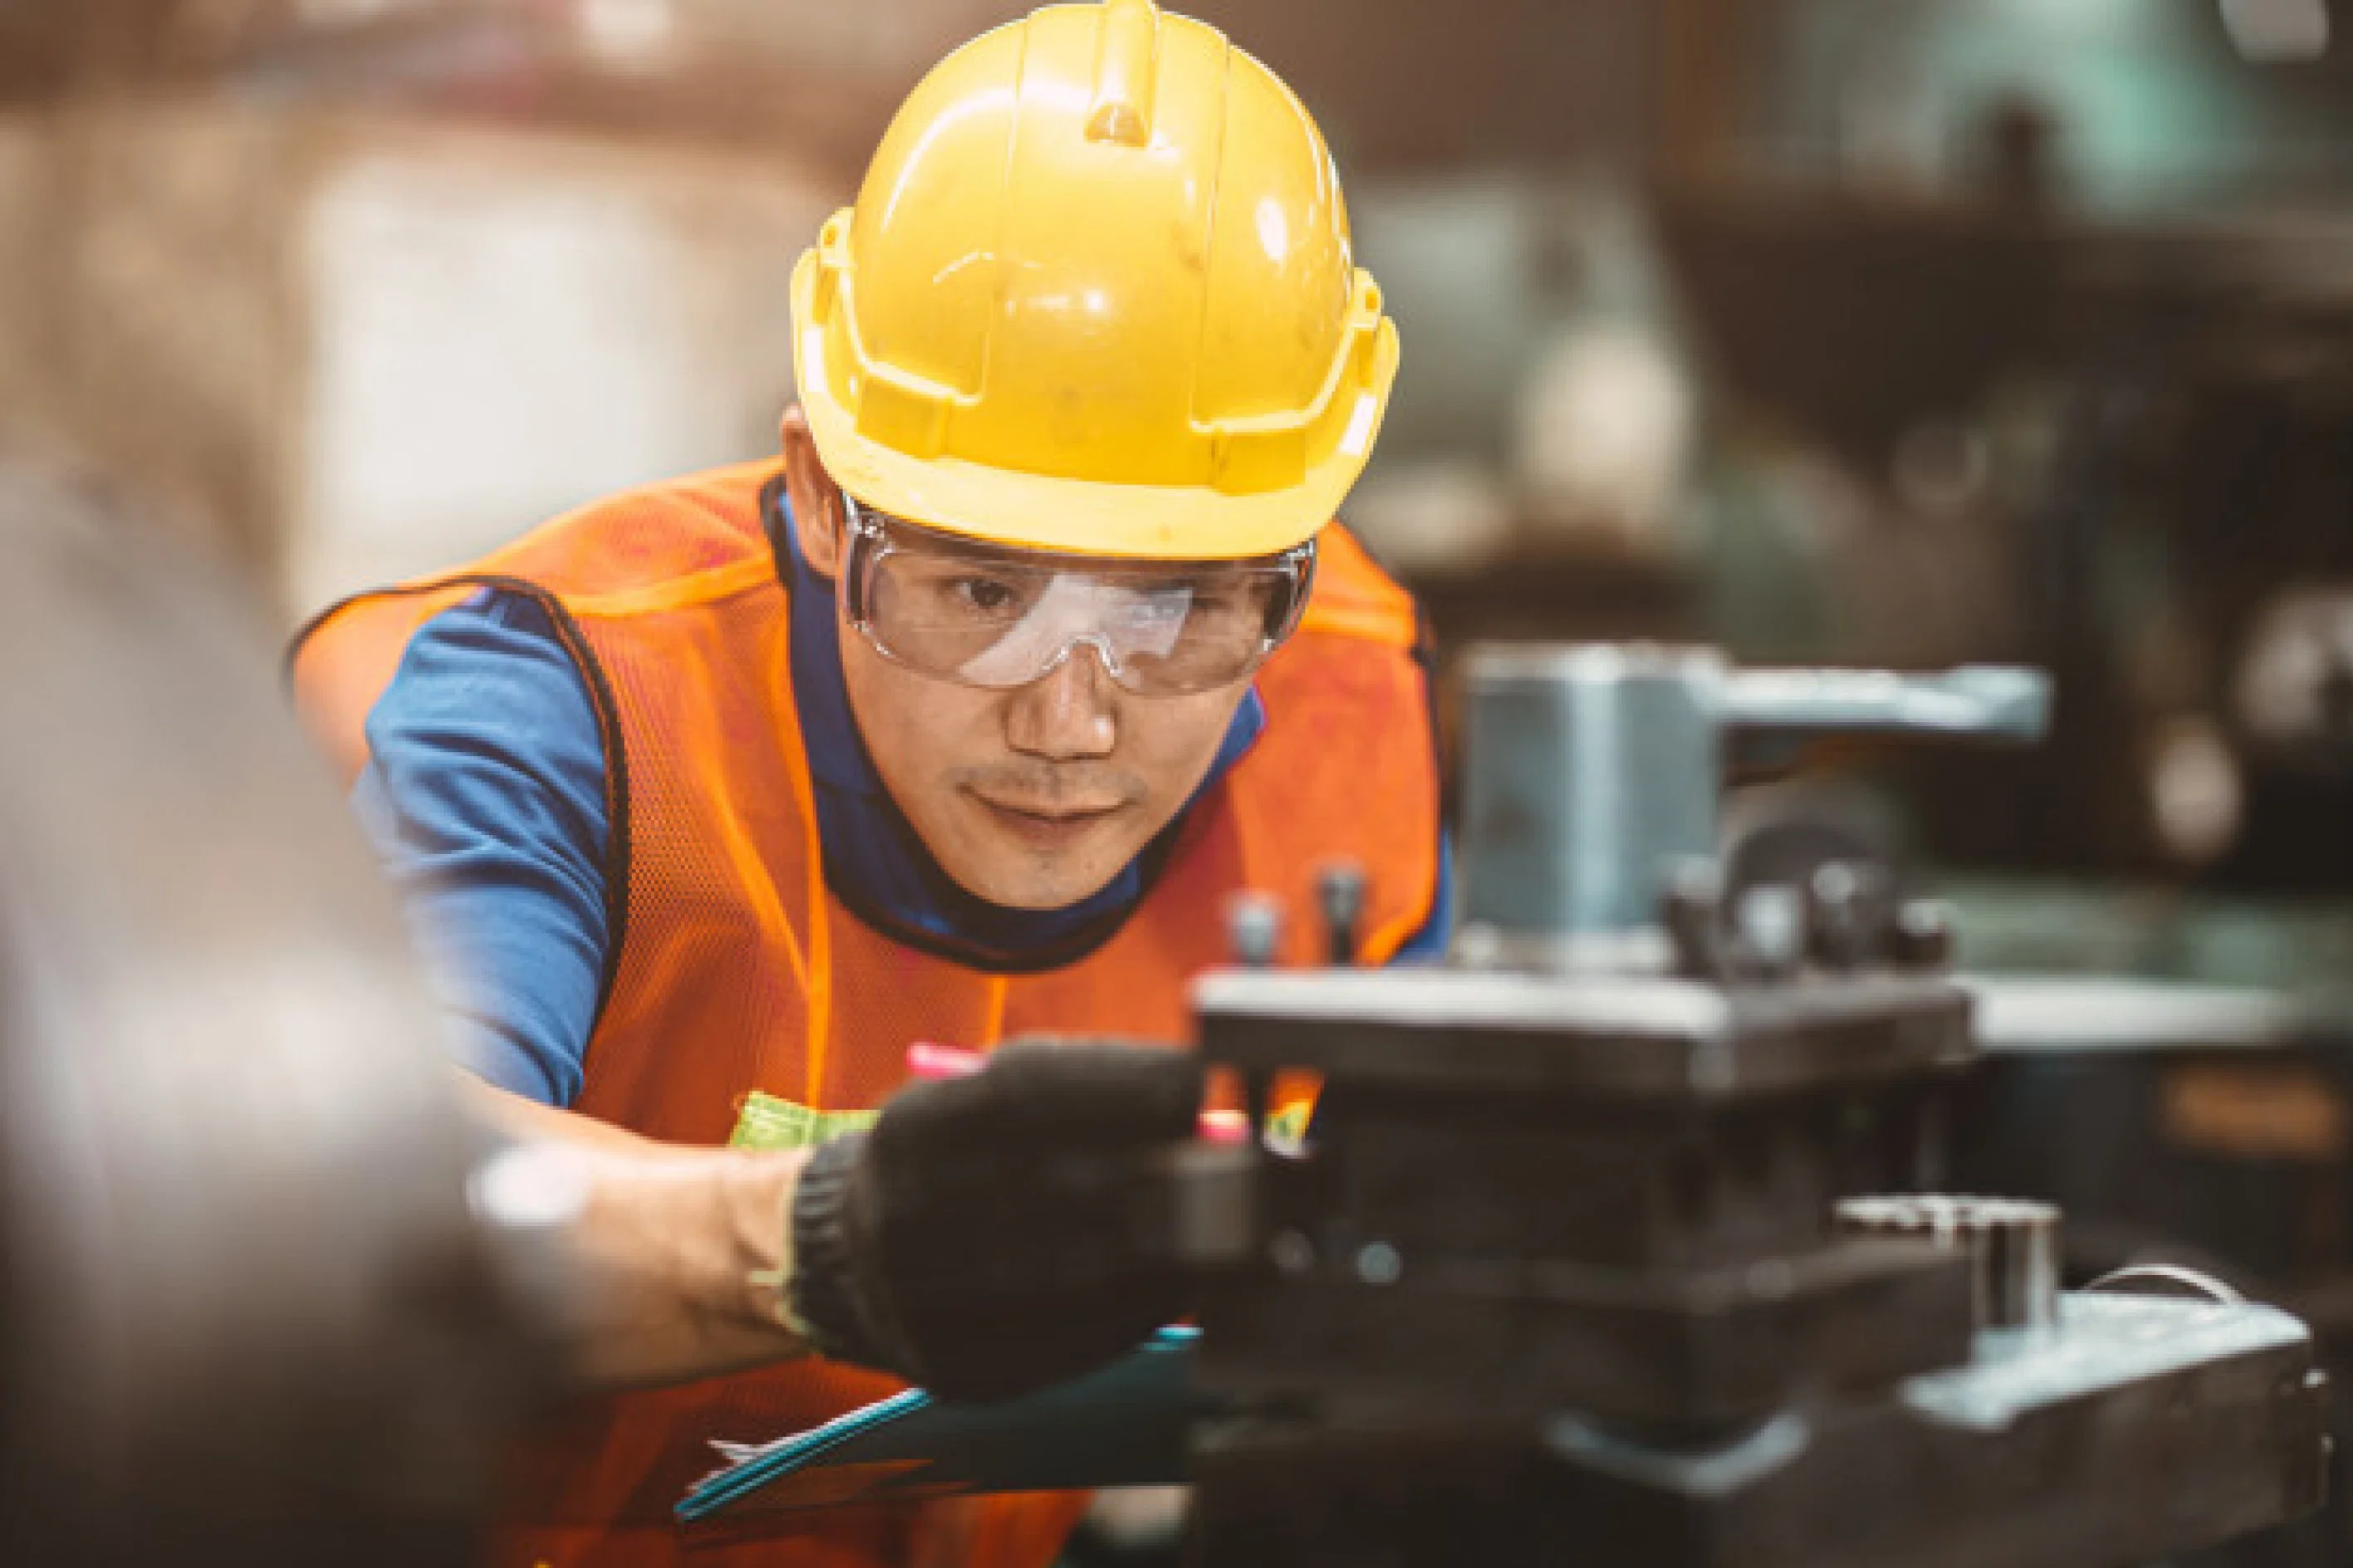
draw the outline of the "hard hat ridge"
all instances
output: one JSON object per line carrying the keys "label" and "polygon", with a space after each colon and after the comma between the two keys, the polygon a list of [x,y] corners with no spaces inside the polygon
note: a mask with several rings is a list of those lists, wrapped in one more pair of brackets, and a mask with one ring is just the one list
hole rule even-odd
{"label": "hard hat ridge", "polygon": [[1109,141],[1134,147],[1145,147],[1150,141],[1152,103],[1160,17],[1152,0],[1104,0],[1092,100],[1085,131],[1090,141]]}

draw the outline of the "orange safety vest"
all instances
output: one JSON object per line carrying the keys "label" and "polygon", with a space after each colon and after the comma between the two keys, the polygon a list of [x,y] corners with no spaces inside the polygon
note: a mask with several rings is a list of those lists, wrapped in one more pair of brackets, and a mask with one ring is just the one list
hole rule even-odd
{"label": "orange safety vest", "polygon": [[[485,584],[533,595],[545,605],[587,684],[605,742],[608,816],[609,972],[575,1110],[658,1139],[716,1145],[755,1089],[825,1110],[876,1107],[902,1082],[905,1046],[919,1039],[981,1048],[1026,1031],[1189,1039],[1186,980],[1225,958],[1223,902],[1239,889],[1271,891],[1289,909],[1283,962],[1320,963],[1312,885],[1322,863],[1350,857],[1370,872],[1364,957],[1382,963],[1426,922],[1436,895],[1439,786],[1413,604],[1337,526],[1324,531],[1314,591],[1299,632],[1258,674],[1269,725],[1250,752],[1194,806],[1159,877],[1119,930],[1092,952],[1045,973],[994,974],[893,942],[847,912],[828,890],[789,668],[786,596],[763,522],[775,463],[723,469],[618,496],[554,521],[464,571],[347,600],[314,620],[294,645],[296,700],[349,781],[365,763],[364,721],[423,622]],[[890,1394],[897,1384],[862,1371],[809,1359],[691,1384],[588,1399],[538,1446],[506,1502],[496,1560],[528,1564],[788,1562],[797,1564],[956,1563],[1045,1568],[1085,1503],[1078,1493],[860,1506],[680,1528],[669,1511],[691,1483],[717,1466],[711,1439],[769,1440]]]}

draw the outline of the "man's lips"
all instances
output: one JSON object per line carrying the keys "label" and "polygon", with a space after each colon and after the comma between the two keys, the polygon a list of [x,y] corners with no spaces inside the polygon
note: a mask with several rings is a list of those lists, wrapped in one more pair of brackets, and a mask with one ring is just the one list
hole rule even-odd
{"label": "man's lips", "polygon": [[1041,804],[1006,801],[974,790],[972,796],[999,826],[1024,840],[1049,848],[1071,842],[1124,808],[1124,802],[1095,805],[1074,805],[1067,803]]}

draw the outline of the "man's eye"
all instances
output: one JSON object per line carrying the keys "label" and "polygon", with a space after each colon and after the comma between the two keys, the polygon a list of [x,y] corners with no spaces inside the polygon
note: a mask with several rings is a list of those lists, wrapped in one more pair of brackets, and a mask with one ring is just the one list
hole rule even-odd
{"label": "man's eye", "polygon": [[1192,613],[1198,618],[1206,620],[1262,616],[1264,595],[1254,584],[1227,579],[1205,583],[1195,588],[1190,596]]}
{"label": "man's eye", "polygon": [[1005,583],[985,577],[966,577],[957,579],[950,584],[950,592],[961,605],[982,613],[990,613],[1001,610],[1011,605],[1017,596],[1014,589]]}

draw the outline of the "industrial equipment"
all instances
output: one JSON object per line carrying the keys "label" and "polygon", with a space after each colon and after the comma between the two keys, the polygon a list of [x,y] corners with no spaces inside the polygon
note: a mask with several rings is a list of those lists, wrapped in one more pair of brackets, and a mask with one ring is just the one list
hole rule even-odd
{"label": "industrial equipment", "polygon": [[1972,669],[1933,680],[1876,674],[1733,672],[1697,651],[1592,647],[1483,650],[1467,663],[1462,932],[1451,963],[1429,970],[1222,973],[1198,986],[1203,1052],[1242,1074],[1255,1105],[1282,1069],[1323,1074],[1324,1103],[1303,1156],[1262,1159],[1256,1195],[1259,1255],[1216,1289],[1201,1317],[1203,1381],[1246,1410],[1197,1436],[1198,1552],[1205,1563],[2059,1564],[2124,1563],[2211,1542],[2316,1507],[2324,1486],[2326,1386],[2302,1324],[2190,1274],[2126,1275],[2089,1292],[2058,1294],[2056,1210],[1989,1199],[1868,1196],[1932,1187],[1942,1176],[1945,1091],[1975,1058],[1969,995],[1949,975],[1947,926],[1933,906],[1897,900],[1872,865],[1826,862],[1797,886],[1751,885],[1727,899],[1715,867],[1716,781],[1725,745],[1826,728],[2021,740],[2041,730],[2042,687],[2022,672]]}

